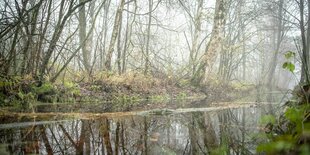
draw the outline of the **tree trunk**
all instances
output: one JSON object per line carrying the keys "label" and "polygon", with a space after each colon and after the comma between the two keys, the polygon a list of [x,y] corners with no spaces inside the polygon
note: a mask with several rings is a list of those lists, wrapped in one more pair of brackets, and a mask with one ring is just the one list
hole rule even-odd
{"label": "tree trunk", "polygon": [[195,84],[201,83],[203,79],[205,83],[206,82],[210,72],[211,72],[212,66],[215,60],[217,54],[221,52],[222,43],[223,37],[223,32],[226,21],[226,14],[227,10],[226,5],[226,0],[216,0],[215,9],[215,15],[213,23],[213,27],[210,40],[207,45],[203,57],[203,59],[198,68],[196,72],[192,78],[192,82]]}
{"label": "tree trunk", "polygon": [[[302,41],[302,57],[301,55],[302,61],[302,68],[301,73],[300,84],[310,83],[309,82],[309,49],[310,39],[307,38],[310,38],[310,31],[309,33],[310,27],[310,22],[308,22],[308,31],[306,35],[306,33],[304,19],[305,14],[304,13],[304,0],[300,0],[299,2],[300,16],[300,20],[299,22],[301,35]],[[309,0],[308,1],[308,8],[310,8],[310,5]],[[310,21],[310,16],[308,16],[308,21]]]}
{"label": "tree trunk", "polygon": [[191,67],[192,71],[192,74],[193,76],[196,71],[196,67],[197,63],[196,57],[198,50],[198,41],[201,29],[201,22],[202,14],[203,0],[199,0],[198,3],[197,7],[197,11],[194,20],[194,36],[192,38],[192,46],[190,50],[190,58],[189,63]]}
{"label": "tree trunk", "polygon": [[125,0],[122,0],[118,8],[115,16],[114,25],[111,38],[109,47],[107,52],[105,64],[105,70],[107,70],[111,71],[112,69],[111,65],[112,61],[112,57],[114,50],[115,43],[118,35],[120,23],[122,22],[122,14],[125,2]]}
{"label": "tree trunk", "polygon": [[117,43],[117,60],[118,74],[121,75],[121,69],[122,71],[121,66],[121,57],[122,53],[121,48],[122,50],[121,45],[121,38],[122,22],[122,15],[120,18],[119,30],[118,34],[119,32]]}
{"label": "tree trunk", "polygon": [[[129,12],[127,12],[127,22],[126,29],[125,40],[123,52],[122,57],[122,73],[125,73],[126,71],[126,63],[127,51],[128,53],[131,37],[133,24],[135,21],[137,9],[137,4],[136,0],[134,2],[135,8],[134,6],[134,11],[133,18],[130,24],[129,23]],[[129,2],[127,5],[127,9],[129,10]]]}
{"label": "tree trunk", "polygon": [[[42,64],[39,71],[39,79],[41,83],[44,81],[44,75],[46,74],[45,72],[48,67],[48,63],[56,47],[56,44],[58,41],[66,23],[69,18],[75,10],[84,5],[91,0],[86,0],[82,3],[80,3],[74,6],[74,1],[70,1],[69,7],[67,12],[63,18],[59,18],[59,20],[57,24],[53,33],[52,38],[49,45],[45,55],[43,57]],[[64,6],[65,0],[62,0],[61,3],[61,8],[59,14],[60,17],[62,17],[62,13],[64,9]]]}
{"label": "tree trunk", "polygon": [[[87,28],[86,20],[85,5],[84,5],[80,7],[79,14],[79,36],[80,44],[82,44],[82,62],[84,66],[87,73],[89,74],[90,72],[90,62],[91,46],[89,45],[87,45],[91,43],[92,42],[88,41],[91,36],[88,38],[86,38],[86,26]],[[86,0],[79,0],[80,3],[84,2]],[[85,41],[85,44],[82,43]]]}
{"label": "tree trunk", "polygon": [[148,73],[150,64],[149,55],[150,57],[149,52],[150,38],[151,26],[152,18],[152,14],[153,0],[149,0],[149,11],[148,16],[149,14],[148,19],[147,34],[147,36],[145,54],[145,62],[144,75],[146,75]]}
{"label": "tree trunk", "polygon": [[274,50],[273,55],[270,66],[271,67],[269,72],[268,74],[267,85],[269,93],[267,99],[267,101],[271,102],[272,100],[272,94],[270,93],[273,89],[274,85],[274,82],[273,82],[275,71],[277,66],[278,58],[278,54],[280,49],[280,45],[282,40],[283,34],[283,22],[282,18],[283,12],[283,1],[285,0],[280,0],[279,3],[278,13],[278,17],[277,26],[276,25],[277,30],[276,35],[277,33],[276,40],[277,41],[276,43],[275,52]]}

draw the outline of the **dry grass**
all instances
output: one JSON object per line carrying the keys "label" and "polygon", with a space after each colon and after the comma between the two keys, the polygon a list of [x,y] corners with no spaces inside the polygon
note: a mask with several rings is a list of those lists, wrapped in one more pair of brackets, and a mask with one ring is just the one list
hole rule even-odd
{"label": "dry grass", "polygon": [[144,75],[140,73],[132,72],[128,72],[130,73],[122,74],[124,75],[110,74],[104,73],[94,78],[96,82],[97,81],[100,81],[107,84],[110,84],[122,86],[122,85],[127,86],[131,86],[135,88],[145,90],[149,90],[154,88],[163,87],[167,85],[167,84],[165,81],[165,80],[154,78],[148,75]]}

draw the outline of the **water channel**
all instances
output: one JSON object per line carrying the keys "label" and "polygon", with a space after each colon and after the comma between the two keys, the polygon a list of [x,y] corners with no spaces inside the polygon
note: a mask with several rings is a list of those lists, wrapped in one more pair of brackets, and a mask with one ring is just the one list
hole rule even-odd
{"label": "water channel", "polygon": [[125,154],[129,155],[144,154],[164,154],[168,155],[197,154],[216,154],[219,152],[226,152],[229,154],[255,154],[257,145],[262,142],[261,136],[264,131],[263,126],[259,122],[261,116],[274,111],[279,108],[279,104],[242,104],[235,106],[227,106],[227,104],[221,106],[192,108],[160,109],[121,113],[111,113],[104,115],[100,113],[84,113],[88,117],[83,117],[83,113],[79,113],[78,117],[62,117],[50,115],[42,120],[37,117],[27,117],[11,118],[15,122],[1,122],[0,127],[0,154],[99,154]]}

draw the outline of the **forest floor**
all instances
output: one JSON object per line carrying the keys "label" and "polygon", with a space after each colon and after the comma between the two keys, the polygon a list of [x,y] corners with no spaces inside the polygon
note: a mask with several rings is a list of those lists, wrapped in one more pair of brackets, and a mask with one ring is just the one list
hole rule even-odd
{"label": "forest floor", "polygon": [[[90,80],[74,82],[68,80],[58,81],[55,83],[45,83],[38,87],[32,78],[20,78],[2,79],[3,83],[0,84],[0,107],[17,107],[13,109],[21,109],[21,107],[29,107],[29,103],[32,103],[46,105],[50,103],[56,104],[60,107],[69,104],[71,109],[94,109],[92,111],[99,107],[92,105],[101,105],[100,109],[107,112],[118,111],[127,111],[135,109],[148,109],[180,106],[174,104],[179,104],[180,100],[206,99],[210,102],[214,101],[221,102],[230,101],[239,97],[249,92],[253,87],[228,84],[220,83],[222,82],[213,81],[203,86],[196,87],[192,86],[189,80],[185,79],[174,79],[170,77],[160,78],[156,78],[139,74],[129,74],[121,76],[116,75],[104,76],[99,76]],[[184,105],[192,103],[190,102],[184,101]],[[178,103],[170,101],[178,99]],[[68,106],[62,108],[67,110]]]}

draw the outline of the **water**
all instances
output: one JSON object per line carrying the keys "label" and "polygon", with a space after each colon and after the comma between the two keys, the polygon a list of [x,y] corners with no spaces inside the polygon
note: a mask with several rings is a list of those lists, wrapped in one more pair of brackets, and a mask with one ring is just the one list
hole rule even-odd
{"label": "water", "polygon": [[253,105],[236,106],[232,107],[226,105],[219,108],[196,108],[184,109],[143,111],[127,113],[110,113],[109,115],[99,114],[92,116],[87,112],[88,117],[83,117],[83,113],[73,119],[69,119],[65,117],[50,117],[39,119],[39,117],[11,118],[12,122],[2,122],[0,125],[0,154],[129,154],[165,154],[169,155],[180,154],[206,154],[224,152],[229,152],[229,154],[255,154],[256,146],[261,142],[260,133],[263,133],[263,127],[259,122],[260,116],[272,111],[277,105],[262,104],[257,106]]}

